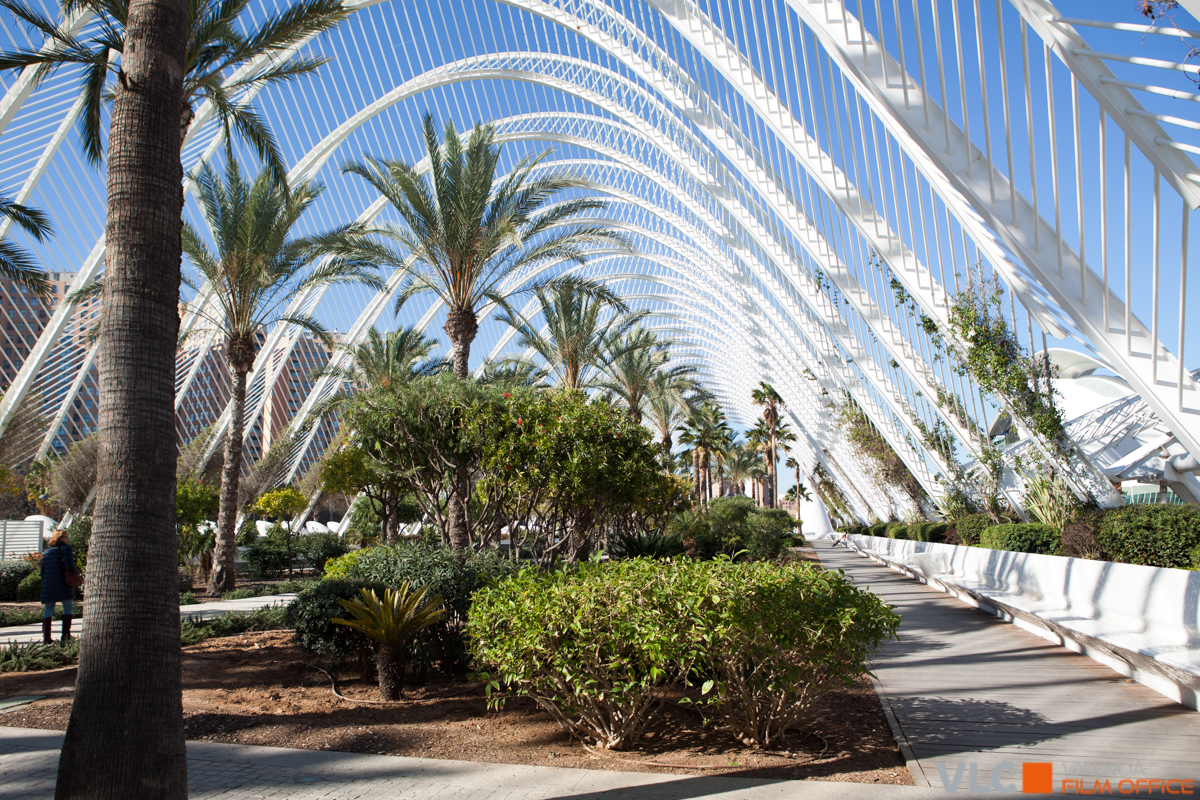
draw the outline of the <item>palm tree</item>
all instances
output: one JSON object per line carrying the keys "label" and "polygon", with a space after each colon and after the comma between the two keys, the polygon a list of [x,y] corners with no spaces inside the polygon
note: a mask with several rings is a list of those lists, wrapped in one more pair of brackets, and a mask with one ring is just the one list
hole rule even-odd
{"label": "palm tree", "polygon": [[410,280],[397,302],[419,292],[433,292],[448,308],[444,329],[451,342],[455,375],[467,379],[470,348],[478,329],[478,312],[487,301],[501,301],[557,283],[552,280],[514,281],[523,274],[559,261],[586,263],[589,244],[628,247],[625,237],[606,225],[568,222],[582,213],[604,207],[599,198],[578,198],[547,205],[558,192],[591,186],[583,177],[566,170],[550,170],[538,178],[532,175],[550,153],[521,159],[508,175],[497,181],[500,152],[493,125],[476,126],[465,144],[449,122],[440,144],[432,115],[427,113],[423,125],[430,175],[422,176],[415,167],[399,161],[374,158],[345,165],[344,171],[358,175],[385,196],[401,217],[401,224],[354,230],[341,240],[343,253],[409,272]]}
{"label": "palm tree", "polygon": [[[100,464],[91,550],[95,555],[90,573],[85,636],[73,705],[60,760],[56,797],[91,796],[99,784],[112,796],[182,798],[187,796],[187,768],[182,715],[175,504],[175,437],[174,386],[181,256],[180,222],[183,208],[181,149],[194,100],[203,94],[219,101],[222,77],[261,53],[278,53],[312,31],[332,27],[343,12],[322,15],[320,3],[301,4],[278,14],[246,36],[233,18],[217,24],[197,10],[219,6],[179,0],[84,1],[64,3],[64,12],[86,7],[100,16],[91,45],[61,36],[52,22],[14,0],[6,0],[6,9],[41,32],[48,44],[0,55],[0,70],[39,66],[42,76],[62,65],[84,62],[83,95],[89,102],[83,117],[85,150],[95,162],[100,154],[100,97],[112,97],[109,136],[104,304],[105,312],[98,349],[99,427],[108,454]],[[242,92],[303,73],[304,62],[282,58],[243,76]],[[219,5],[235,18],[246,8],[245,2]],[[103,87],[109,69],[119,70],[108,88]],[[119,65],[108,62],[114,48],[122,53]],[[246,127],[224,112],[222,116],[240,130]],[[316,26],[305,21],[310,9],[317,14]]]}
{"label": "palm tree", "polygon": [[665,452],[669,457],[674,446],[674,433],[687,422],[688,416],[710,397],[692,378],[684,376],[671,376],[669,372],[660,371],[653,378],[648,389],[646,412],[654,428],[658,433]]}
{"label": "palm tree", "polygon": [[692,447],[693,457],[694,485],[698,501],[705,505],[711,493],[711,463],[712,455],[727,446],[732,437],[732,431],[727,422],[724,413],[713,403],[705,403],[690,414],[686,425],[680,435],[680,441]]}
{"label": "palm tree", "polygon": [[650,401],[656,387],[689,378],[696,372],[695,368],[688,365],[668,366],[670,358],[669,342],[659,340],[654,333],[639,326],[632,329],[618,345],[619,352],[610,357],[607,369],[608,379],[600,384],[626,405],[633,420],[640,425],[642,421],[644,410]]}
{"label": "palm tree", "polygon": [[[247,376],[256,358],[260,333],[273,324],[297,325],[332,345],[332,339],[322,325],[308,314],[288,314],[282,307],[295,295],[315,287],[343,283],[362,283],[378,289],[383,284],[365,265],[340,258],[307,269],[320,252],[324,236],[291,238],[292,229],[324,189],[320,184],[301,182],[290,188],[273,171],[264,169],[251,184],[244,178],[232,152],[228,152],[224,180],[207,164],[194,176],[204,215],[215,245],[214,253],[191,225],[183,226],[183,250],[195,266],[200,277],[215,290],[211,306],[197,293],[197,312],[225,337],[225,354],[233,379],[230,403],[230,425],[225,444],[214,568],[210,577],[210,590],[215,593],[233,589],[236,528]],[[198,290],[198,284],[190,277],[184,282]]]}
{"label": "palm tree", "polygon": [[[242,15],[248,4],[244,1],[188,0],[181,100],[178,112],[181,145],[189,132],[197,103],[208,99],[227,136],[232,130],[250,144],[282,181],[287,174],[274,137],[251,103],[254,94],[267,86],[292,81],[321,67],[327,59],[288,53],[292,47],[336,26],[349,13],[340,0],[299,0],[253,27]],[[65,13],[84,7],[97,16],[89,39],[79,39],[65,34],[55,22],[19,0],[0,0],[2,6],[44,38],[45,43],[0,54],[0,70],[37,66],[39,78],[65,65],[80,66],[80,91],[84,104],[80,119],[80,134],[85,156],[96,165],[103,155],[101,132],[103,103],[116,95],[116,86],[126,86],[123,67],[126,55],[130,0],[61,0]],[[121,54],[121,61],[112,61],[112,54]]]}
{"label": "palm tree", "polygon": [[[8,279],[27,288],[40,298],[47,299],[50,293],[50,286],[44,271],[35,266],[29,254],[6,237],[0,241],[0,276]],[[8,219],[39,242],[52,235],[52,226],[48,218],[40,210],[16,203],[8,198],[0,196],[0,216]]]}
{"label": "palm tree", "polygon": [[751,446],[744,443],[734,443],[728,450],[725,456],[725,468],[732,486],[732,490],[735,495],[745,495],[745,482],[752,477],[756,466],[762,464],[756,452]]}
{"label": "palm tree", "polygon": [[[575,279],[564,279],[547,288],[539,288],[534,292],[547,332],[543,334],[536,323],[506,304],[498,319],[516,329],[518,346],[532,350],[546,362],[549,373],[555,376],[557,385],[569,389],[589,389],[596,385],[602,370],[606,369],[613,359],[623,354],[626,336],[643,317],[645,313],[629,314],[627,305],[606,288],[592,282]],[[609,309],[615,312],[606,323],[601,319]]]}
{"label": "palm tree", "polygon": [[[365,342],[342,350],[350,355],[350,365],[335,365],[333,360],[323,367],[313,371],[311,378],[330,377],[353,385],[358,391],[408,383],[417,378],[435,375],[445,370],[450,364],[445,358],[431,358],[431,354],[438,342],[412,326],[382,334],[373,325],[367,332]],[[313,410],[313,416],[318,419],[336,408],[343,406],[351,395],[339,393]]]}
{"label": "palm tree", "polygon": [[779,410],[784,404],[782,399],[773,387],[765,382],[760,382],[759,387],[752,391],[752,403],[763,407],[762,418],[767,430],[767,453],[772,454],[767,463],[767,489],[762,503],[767,507],[774,508],[778,484],[777,475],[777,461],[778,444],[776,435],[780,420]]}
{"label": "palm tree", "polygon": [[795,498],[798,504],[800,499],[807,501],[811,501],[811,496],[801,481],[801,463],[793,456],[789,455],[785,463],[785,466],[795,471]]}

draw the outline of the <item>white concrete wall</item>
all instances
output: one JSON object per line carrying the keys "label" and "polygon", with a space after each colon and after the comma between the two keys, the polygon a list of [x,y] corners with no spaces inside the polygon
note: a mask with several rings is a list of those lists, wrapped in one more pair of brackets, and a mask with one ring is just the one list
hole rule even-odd
{"label": "white concrete wall", "polygon": [[1200,708],[1200,572],[1050,556],[856,535],[848,537],[852,548],[912,573],[918,578],[1060,644],[1087,655],[1191,708]]}
{"label": "white concrete wall", "polygon": [[813,491],[812,495],[813,499],[809,501],[801,499],[799,503],[799,518],[802,523],[801,532],[807,537],[811,538],[832,532],[832,526],[826,509],[821,501]]}

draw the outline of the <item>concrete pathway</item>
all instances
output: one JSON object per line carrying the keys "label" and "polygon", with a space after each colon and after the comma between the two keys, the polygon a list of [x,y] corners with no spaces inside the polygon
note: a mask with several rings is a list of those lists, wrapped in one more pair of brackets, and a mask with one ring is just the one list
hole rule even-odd
{"label": "concrete pathway", "polygon": [[[842,547],[832,548],[826,538],[814,543],[825,567],[842,569],[858,586],[869,588],[903,614],[899,640],[886,644],[875,670],[885,709],[890,715],[916,782],[967,789],[973,770],[979,790],[989,792],[994,767],[1001,787],[1010,773],[1019,781],[1023,762],[1051,762],[1055,793],[1064,791],[1061,781],[1079,779],[1091,790],[1096,779],[1109,780],[1116,795],[1120,779],[1190,779],[1196,781],[1194,791],[1200,794],[1200,715],[1086,657],[1067,650]],[[1170,788],[1145,786],[1136,796],[1167,796]]]}
{"label": "concrete pathway", "polygon": [[[513,765],[247,746],[202,742],[188,742],[190,797],[194,800],[223,800],[336,798],[346,800],[373,798],[402,798],[406,800],[545,800],[689,800],[693,798],[720,798],[732,800],[922,800],[943,796],[942,792],[918,787],[807,781],[777,781],[720,777],[686,776]],[[7,800],[47,800],[52,797],[62,733],[16,728],[0,728],[0,798]]]}
{"label": "concrete pathway", "polygon": [[[180,607],[181,617],[194,619],[198,621],[207,619],[227,613],[243,613],[266,607],[277,605],[286,605],[296,598],[296,594],[281,594],[272,596],[255,597],[183,606]],[[38,642],[42,641],[42,627],[40,622],[32,625],[15,626],[0,628],[0,644]],[[72,634],[77,636],[83,633],[82,619],[77,618],[73,621]],[[56,621],[53,628],[54,637],[57,641],[61,634],[61,622]]]}

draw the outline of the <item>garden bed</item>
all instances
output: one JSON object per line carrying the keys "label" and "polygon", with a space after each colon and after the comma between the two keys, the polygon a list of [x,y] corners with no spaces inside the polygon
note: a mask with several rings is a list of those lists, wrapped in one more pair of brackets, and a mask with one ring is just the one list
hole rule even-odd
{"label": "garden bed", "polygon": [[[669,705],[637,749],[613,754],[621,759],[593,757],[529,700],[514,699],[500,712],[488,712],[481,686],[435,674],[425,686],[409,688],[404,704],[385,707],[348,702],[333,696],[326,676],[303,665],[304,655],[287,631],[270,631],[210,640],[185,649],[183,702],[188,738],[233,743],[490,762],[634,771],[901,784],[912,784],[873,689],[868,682],[829,694],[818,706],[806,731],[792,733],[777,750],[759,750],[743,747],[729,734],[702,727],[696,710]],[[46,695],[46,699],[0,716],[0,725],[63,730],[68,720],[75,670],[67,669],[48,673],[0,674],[0,698],[22,695]],[[376,700],[377,687],[351,679],[338,684],[344,696]]]}

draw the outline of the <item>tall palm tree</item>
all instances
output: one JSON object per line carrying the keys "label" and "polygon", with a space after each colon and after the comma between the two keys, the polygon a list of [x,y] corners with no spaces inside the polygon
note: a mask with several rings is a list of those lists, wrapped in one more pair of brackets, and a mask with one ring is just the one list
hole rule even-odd
{"label": "tall palm tree", "polygon": [[[332,27],[344,12],[305,2],[280,12],[246,36],[237,20],[247,4],[228,2],[220,25],[198,11],[218,4],[184,0],[64,1],[65,14],[86,7],[100,16],[90,43],[61,36],[53,22],[14,0],[4,7],[42,34],[31,48],[0,54],[0,69],[42,68],[42,75],[65,64],[85,64],[82,90],[89,106],[83,115],[85,151],[94,162],[100,155],[101,97],[112,97],[109,136],[104,304],[105,314],[98,345],[99,427],[103,441],[92,537],[86,629],[71,716],[62,748],[56,797],[92,796],[97,785],[113,796],[183,798],[187,795],[187,769],[182,716],[175,505],[175,360],[178,337],[183,169],[179,156],[195,99],[209,95],[220,107],[222,78],[261,53],[279,53],[311,32]],[[290,79],[319,64],[280,58],[242,76],[243,84],[226,90],[248,92],[267,83]],[[250,107],[234,101],[221,116],[240,131],[255,125],[247,113],[240,124],[229,113]],[[112,50],[121,51],[120,65],[108,63]],[[117,79],[104,86],[109,69]]]}
{"label": "tall palm tree", "polygon": [[680,442],[691,446],[693,455],[694,485],[698,500],[702,505],[706,504],[711,492],[711,463],[713,454],[727,446],[732,437],[732,430],[727,423],[724,413],[715,404],[705,403],[690,414],[686,424],[680,435]]}
{"label": "tall palm tree", "polygon": [[[273,135],[251,103],[254,94],[266,86],[288,82],[319,69],[328,59],[287,53],[290,48],[338,25],[349,13],[340,0],[298,0],[255,26],[242,16],[248,4],[245,0],[188,0],[181,103],[178,112],[181,144],[188,134],[198,103],[208,99],[226,134],[235,132],[255,149],[261,159],[284,180],[286,172]],[[65,14],[83,7],[97,15],[89,36],[83,39],[65,34],[55,22],[20,0],[0,0],[2,6],[44,38],[46,42],[0,55],[0,70],[36,66],[40,77],[65,65],[80,66],[80,91],[84,104],[79,123],[82,146],[89,161],[98,165],[103,153],[101,130],[104,101],[115,96],[118,84],[124,86],[122,65],[126,57],[130,0],[61,0]],[[242,69],[261,56],[270,56],[252,68]],[[110,59],[113,54],[121,54],[121,62]]]}
{"label": "tall palm tree", "polygon": [[[292,238],[292,232],[302,214],[314,203],[324,187],[306,181],[289,188],[273,171],[264,169],[253,182],[246,181],[232,152],[227,152],[225,175],[223,179],[207,164],[194,176],[204,216],[216,247],[214,252],[190,224],[183,228],[183,250],[195,266],[199,276],[215,290],[211,306],[198,294],[196,312],[225,337],[225,357],[233,377],[230,405],[230,425],[225,444],[214,565],[210,578],[210,590],[215,593],[233,588],[236,526],[247,377],[257,355],[259,335],[272,324],[294,325],[306,329],[330,345],[333,341],[323,326],[309,314],[288,314],[284,306],[295,295],[318,286],[343,283],[362,283],[378,289],[383,284],[367,265],[343,259],[333,259],[309,268],[321,251],[322,236]],[[190,277],[184,282],[198,290],[197,282]]]}
{"label": "tall palm tree", "polygon": [[410,280],[397,302],[417,293],[430,291],[446,304],[448,311],[444,329],[451,342],[455,375],[467,379],[470,348],[478,329],[478,313],[485,302],[505,300],[556,283],[552,280],[518,281],[521,275],[542,266],[561,261],[585,263],[590,245],[629,247],[624,236],[605,225],[569,222],[583,213],[604,207],[600,198],[576,198],[548,206],[549,200],[564,190],[590,187],[590,183],[572,171],[550,170],[536,178],[533,174],[550,153],[521,159],[509,174],[496,181],[501,149],[496,143],[493,125],[476,126],[464,144],[450,122],[445,128],[444,143],[439,141],[432,115],[427,113],[423,125],[430,175],[422,176],[415,167],[400,161],[374,158],[345,165],[344,171],[360,176],[389,200],[402,219],[399,225],[357,229],[342,240],[342,252],[410,273]]}
{"label": "tall palm tree", "polygon": [[745,482],[753,476],[756,466],[761,465],[761,461],[753,447],[743,443],[734,443],[727,452],[725,459],[725,467],[735,495],[745,495]]}
{"label": "tall palm tree", "polygon": [[638,326],[629,331],[626,337],[617,344],[619,352],[611,356],[606,370],[608,378],[600,384],[626,405],[633,420],[640,425],[645,410],[656,387],[689,378],[695,373],[695,368],[688,365],[669,365],[670,358],[669,341],[659,340],[653,332]]}
{"label": "tall palm tree", "polygon": [[793,456],[789,455],[785,463],[785,466],[795,471],[795,490],[797,503],[802,499],[806,501],[811,501],[811,496],[801,481],[801,463]]}
{"label": "tall palm tree", "polygon": [[[40,298],[47,299],[50,293],[50,286],[44,271],[35,266],[29,253],[7,238],[0,240],[0,276],[8,279],[27,288]],[[43,241],[52,234],[52,225],[44,213],[37,209],[14,202],[8,198],[0,196],[0,216],[4,217],[38,241]]]}
{"label": "tall palm tree", "polygon": [[[784,404],[782,399],[773,387],[765,382],[760,382],[758,388],[752,390],[752,402],[756,405],[763,407],[762,418],[767,430],[768,454],[778,454],[777,430],[780,422],[780,409]],[[778,485],[777,472],[777,456],[767,458],[767,489],[763,502],[766,507],[774,508]]]}
{"label": "tall palm tree", "polygon": [[694,379],[689,377],[672,376],[666,372],[660,371],[653,378],[649,387],[647,397],[646,413],[659,436],[665,452],[669,457],[674,447],[674,433],[687,422],[689,415],[710,397]]}
{"label": "tall palm tree", "polygon": [[[412,326],[382,334],[373,325],[366,334],[366,341],[345,350],[350,356],[350,364],[334,366],[333,361],[310,374],[312,378],[330,377],[352,385],[359,390],[363,390],[408,383],[417,378],[438,374],[449,366],[445,358],[432,358],[431,354],[438,345],[437,341]],[[313,413],[319,416],[342,404],[350,396],[340,393]]]}
{"label": "tall palm tree", "polygon": [[[614,358],[622,354],[627,335],[646,314],[642,313],[631,314],[623,301],[601,285],[577,279],[565,279],[549,287],[536,289],[534,293],[547,333],[542,333],[536,320],[537,314],[531,320],[505,303],[498,320],[517,329],[517,346],[532,350],[543,359],[559,386],[570,389],[589,389],[597,384],[602,374]],[[610,310],[614,312],[605,322],[602,317]]]}

